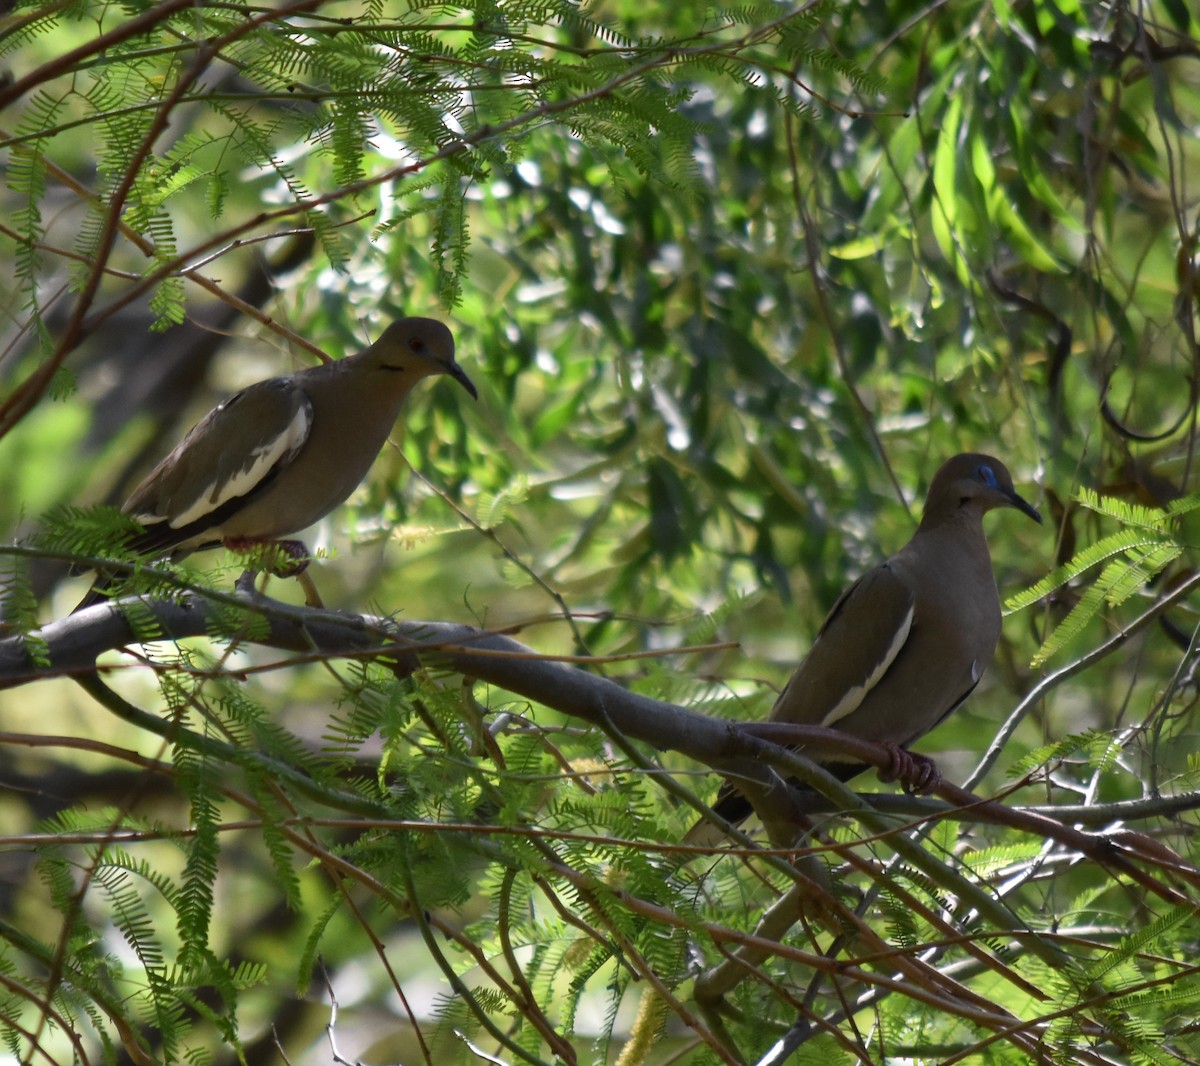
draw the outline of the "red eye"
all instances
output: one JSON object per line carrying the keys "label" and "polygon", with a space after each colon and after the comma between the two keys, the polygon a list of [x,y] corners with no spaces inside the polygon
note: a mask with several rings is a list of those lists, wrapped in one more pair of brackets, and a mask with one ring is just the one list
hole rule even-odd
{"label": "red eye", "polygon": [[424,341],[418,337],[412,337],[409,341],[410,349],[416,352],[420,352],[424,350],[425,346]]}

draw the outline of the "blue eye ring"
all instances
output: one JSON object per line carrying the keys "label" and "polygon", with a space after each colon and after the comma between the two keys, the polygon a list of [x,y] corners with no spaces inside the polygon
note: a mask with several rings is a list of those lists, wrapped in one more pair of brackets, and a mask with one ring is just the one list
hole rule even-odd
{"label": "blue eye ring", "polygon": [[994,470],[990,465],[985,463],[980,465],[977,470],[977,476],[983,483],[992,488],[998,489],[999,485]]}

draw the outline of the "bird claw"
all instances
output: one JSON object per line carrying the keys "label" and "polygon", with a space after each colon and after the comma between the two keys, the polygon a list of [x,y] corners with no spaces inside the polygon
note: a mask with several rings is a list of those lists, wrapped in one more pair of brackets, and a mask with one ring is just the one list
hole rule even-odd
{"label": "bird claw", "polygon": [[879,771],[880,779],[886,782],[900,781],[905,791],[921,794],[933,791],[942,784],[942,775],[936,763],[929,757],[910,752],[893,743],[885,742],[890,758],[888,766]]}
{"label": "bird claw", "polygon": [[255,569],[266,570],[275,576],[283,578],[297,577],[305,572],[312,558],[303,542],[294,539],[265,541],[248,538],[225,538],[224,546],[231,551],[250,554],[254,557]]}
{"label": "bird claw", "polygon": [[303,542],[293,539],[270,541],[258,541],[247,538],[226,538],[224,543],[228,550],[251,554],[251,567],[246,573],[251,576],[250,587],[253,588],[253,575],[264,570],[279,578],[295,577],[304,594],[306,605],[310,607],[323,608],[323,603],[311,577],[307,572],[311,557]]}
{"label": "bird claw", "polygon": [[271,571],[274,575],[280,577],[298,577],[306,571],[311,561],[311,557],[304,543],[298,540],[290,539],[275,542],[280,552]]}

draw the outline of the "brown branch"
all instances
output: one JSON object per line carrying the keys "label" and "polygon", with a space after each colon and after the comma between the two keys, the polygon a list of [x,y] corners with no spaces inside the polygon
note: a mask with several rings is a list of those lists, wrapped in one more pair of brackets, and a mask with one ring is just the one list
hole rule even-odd
{"label": "brown branch", "polygon": [[[803,743],[879,766],[887,765],[891,754],[877,745],[814,727],[761,723],[739,726],[633,693],[601,676],[535,652],[506,635],[448,623],[406,622],[288,606],[257,595],[222,596],[226,620],[233,605],[255,614],[265,630],[257,642],[311,656],[376,657],[391,661],[398,672],[410,671],[420,661],[490,683],[593,724],[662,749],[673,749],[714,766],[758,764],[792,776],[823,772],[781,744]],[[1026,949],[1049,961],[1063,953],[1045,938],[1004,918],[1003,906],[987,889],[911,845],[907,834],[932,818],[969,817],[1053,841],[1069,853],[1085,856],[1110,872],[1176,904],[1191,897],[1136,865],[1137,860],[1190,886],[1200,885],[1200,873],[1162,845],[1138,833],[1090,834],[1055,817],[1053,807],[1040,811],[1012,808],[949,784],[940,787],[937,794],[949,804],[898,824],[836,781],[846,796],[831,788],[836,804],[892,845],[918,851],[917,865],[958,896],[962,906],[981,909],[991,926],[1025,938]],[[721,943],[737,943],[746,962],[766,953],[804,962],[819,971],[863,981],[881,991],[899,991],[978,1023],[1023,1047],[1019,1033],[1030,1031],[954,985],[941,986],[936,971],[917,959],[906,960],[858,929],[875,953],[861,960],[828,958],[781,945],[781,936],[756,937],[700,926]],[[44,626],[31,642],[20,636],[0,641],[0,687],[11,687],[45,677],[93,671],[98,654],[137,640],[118,603],[101,605]],[[162,640],[211,635],[217,617],[211,602],[190,594],[177,603],[139,600],[138,615],[152,614]],[[289,838],[315,855],[325,850],[305,833],[292,828]],[[617,901],[649,918],[654,905],[622,896]],[[904,977],[896,979],[878,969],[887,959]],[[368,885],[362,871],[345,866],[340,872]],[[582,872],[573,871],[568,879],[580,889],[586,887]],[[339,872],[330,855],[318,855],[331,874]],[[49,658],[35,663],[28,648],[39,647]],[[546,855],[557,875],[566,876],[565,865]],[[482,827],[443,827],[484,832]],[[943,935],[953,935],[952,927],[942,924]],[[519,985],[510,989],[520,1001]]]}
{"label": "brown branch", "polygon": [[[102,54],[119,44],[151,30],[156,24],[169,18],[179,11],[188,10],[194,6],[194,0],[162,0],[139,15],[61,55],[44,63],[23,77],[16,79],[0,90],[0,110],[7,107],[39,85],[71,71],[83,60]],[[43,10],[36,13],[41,18],[47,13]]]}
{"label": "brown branch", "polygon": [[[223,597],[228,604],[258,614],[268,627],[259,643],[309,655],[395,658],[399,671],[412,670],[417,658],[465,674],[661,750],[675,750],[707,764],[767,783],[775,777],[772,766],[835,800],[841,808],[896,837],[911,827],[887,822],[868,804],[809,760],[779,745],[804,742],[883,769],[890,765],[891,753],[882,746],[818,727],[765,723],[738,725],[628,691],[608,679],[541,655],[507,636],[467,626],[435,622],[392,622],[381,618],[294,607],[256,595]],[[1175,904],[1189,897],[1146,872],[1132,860],[1158,855],[1162,846],[1128,831],[1116,836],[1086,832],[1044,813],[1009,807],[946,783],[937,792],[957,809],[978,819],[1055,841]],[[42,678],[90,672],[99,653],[136,642],[136,636],[118,608],[104,604],[51,623],[33,636],[46,649],[49,665],[34,663],[24,637],[0,640],[0,690]],[[152,613],[163,638],[175,640],[207,635],[216,620],[206,600],[189,595],[177,603],[143,599],[139,609]],[[1200,886],[1200,871],[1178,859],[1170,872],[1193,887]]]}
{"label": "brown branch", "polygon": [[[222,49],[263,24],[318,5],[322,0],[297,0],[293,4],[254,16],[221,37],[207,41],[198,47],[194,60],[165,96],[141,142],[131,150],[123,176],[109,196],[94,255],[94,263],[82,286],[54,352],[16,387],[0,407],[0,438],[13,428],[37,402],[64,361],[86,333],[85,320],[105,274],[108,258],[120,227],[125,203],[143,163],[160,135],[167,129],[174,105],[201,76],[212,60]],[[167,0],[113,31],[118,41],[134,35],[176,10],[192,6],[190,0]],[[93,41],[41,67],[22,82],[41,74],[49,67],[56,71],[68,61],[76,62],[82,50],[93,51],[98,41]],[[0,92],[0,108],[5,104],[5,94]]]}

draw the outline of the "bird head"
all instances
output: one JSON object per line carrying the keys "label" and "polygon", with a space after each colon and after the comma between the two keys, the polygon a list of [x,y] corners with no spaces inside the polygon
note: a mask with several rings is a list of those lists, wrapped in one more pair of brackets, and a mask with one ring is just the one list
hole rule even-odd
{"label": "bird head", "polygon": [[952,457],[941,466],[931,482],[926,501],[922,525],[942,519],[963,507],[972,506],[981,514],[995,507],[1014,507],[1041,524],[1041,514],[1015,491],[1010,473],[1001,461],[985,454],[966,453]]}
{"label": "bird head", "polygon": [[451,331],[440,321],[419,317],[408,317],[393,322],[370,348],[381,369],[399,372],[420,377],[444,374],[451,376],[474,398],[478,396],[476,387],[455,359],[455,345]]}

